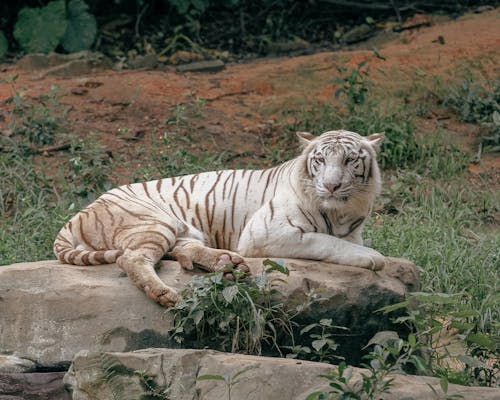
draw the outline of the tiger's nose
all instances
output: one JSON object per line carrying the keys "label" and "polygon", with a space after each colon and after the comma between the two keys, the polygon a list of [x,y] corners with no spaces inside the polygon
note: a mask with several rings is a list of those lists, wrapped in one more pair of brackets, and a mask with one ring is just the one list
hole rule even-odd
{"label": "tiger's nose", "polygon": [[333,194],[334,192],[340,188],[341,184],[339,183],[325,183],[324,186],[329,192]]}

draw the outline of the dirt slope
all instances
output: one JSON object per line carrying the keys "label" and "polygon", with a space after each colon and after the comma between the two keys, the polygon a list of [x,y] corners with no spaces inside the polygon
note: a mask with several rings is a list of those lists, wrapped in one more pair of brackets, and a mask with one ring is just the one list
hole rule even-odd
{"label": "dirt slope", "polygon": [[[370,79],[383,86],[389,95],[396,90],[412,87],[425,77],[440,76],[444,82],[471,68],[489,78],[498,77],[500,61],[500,13],[499,9],[480,14],[470,14],[455,20],[434,23],[429,27],[389,35],[391,40],[377,48],[386,60],[375,58],[371,50],[360,50],[320,53],[306,56],[261,59],[246,63],[227,65],[225,69],[217,73],[179,73],[172,67],[149,71],[142,70],[126,71],[97,70],[85,75],[66,77],[44,76],[44,70],[22,70],[18,65],[0,65],[1,77],[18,76],[15,90],[32,99],[49,91],[51,84],[59,87],[60,103],[69,107],[67,130],[83,136],[95,132],[113,152],[125,151],[131,144],[123,139],[123,132],[129,134],[154,131],[160,134],[179,118],[178,104],[188,105],[190,114],[200,111],[203,118],[192,118],[191,122],[195,138],[218,148],[232,152],[241,150],[259,152],[262,147],[259,133],[270,120],[277,120],[281,109],[295,110],[314,106],[321,102],[334,101],[335,84],[331,83],[338,74],[337,66],[355,67],[362,60],[370,60]],[[11,85],[0,83],[0,103],[4,109],[0,123],[0,131],[6,131],[11,117],[6,100],[14,95]],[[463,135],[474,135],[474,129],[464,129]]]}

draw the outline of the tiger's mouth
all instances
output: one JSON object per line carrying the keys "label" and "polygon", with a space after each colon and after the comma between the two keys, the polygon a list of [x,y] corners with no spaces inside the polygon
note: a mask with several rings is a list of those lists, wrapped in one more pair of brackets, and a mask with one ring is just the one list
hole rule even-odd
{"label": "tiger's mouth", "polygon": [[325,191],[322,191],[318,192],[319,197],[324,201],[339,201],[344,202],[348,201],[351,196],[351,191],[341,191],[332,193]]}
{"label": "tiger's mouth", "polygon": [[350,193],[321,193],[319,196],[321,200],[323,208],[331,208],[337,206],[341,203],[343,204],[348,202],[350,198],[351,198]]}

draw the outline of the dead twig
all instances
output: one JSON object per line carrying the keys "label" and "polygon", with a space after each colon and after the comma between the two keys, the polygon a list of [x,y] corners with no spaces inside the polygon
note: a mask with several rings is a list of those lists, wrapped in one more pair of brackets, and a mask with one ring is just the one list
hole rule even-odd
{"label": "dead twig", "polygon": [[452,10],[456,9],[456,2],[452,1],[442,1],[438,2],[426,1],[415,1],[402,6],[396,7],[393,1],[382,3],[384,2],[375,2],[369,1],[365,2],[361,1],[339,0],[321,0],[319,1],[339,6],[343,6],[349,8],[354,8],[378,11],[394,11],[398,13],[411,10],[428,9],[443,9]]}
{"label": "dead twig", "polygon": [[393,27],[393,31],[398,33],[403,31],[406,30],[418,29],[422,27],[427,27],[431,26],[431,23],[429,22],[425,22],[421,23],[418,23],[413,25],[405,26],[397,26]]}
{"label": "dead twig", "polygon": [[220,95],[209,98],[203,99],[207,102],[217,101],[218,100],[222,98],[240,95],[245,95],[251,93],[251,91],[247,90],[242,90],[240,91],[226,93],[224,93]]}
{"label": "dead twig", "polygon": [[[30,153],[36,154],[40,154],[45,156],[49,156],[50,154],[55,152],[67,150],[71,148],[71,143],[63,143],[61,144],[39,148],[32,146],[28,146],[24,148],[28,148]],[[17,152],[19,149],[15,147],[0,146],[0,152],[6,152],[4,153],[13,152]]]}
{"label": "dead twig", "polygon": [[38,152],[42,154],[50,153],[53,152],[62,151],[70,149],[71,146],[70,143],[62,143],[64,144],[55,145],[37,149]]}

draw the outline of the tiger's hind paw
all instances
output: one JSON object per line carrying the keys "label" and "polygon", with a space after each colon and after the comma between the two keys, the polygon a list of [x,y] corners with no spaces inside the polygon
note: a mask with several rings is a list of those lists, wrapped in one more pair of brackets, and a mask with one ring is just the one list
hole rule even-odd
{"label": "tiger's hind paw", "polygon": [[168,308],[176,305],[178,301],[182,298],[177,294],[175,290],[170,288],[152,288],[147,285],[144,289],[146,294],[149,298],[163,306],[163,307]]}

